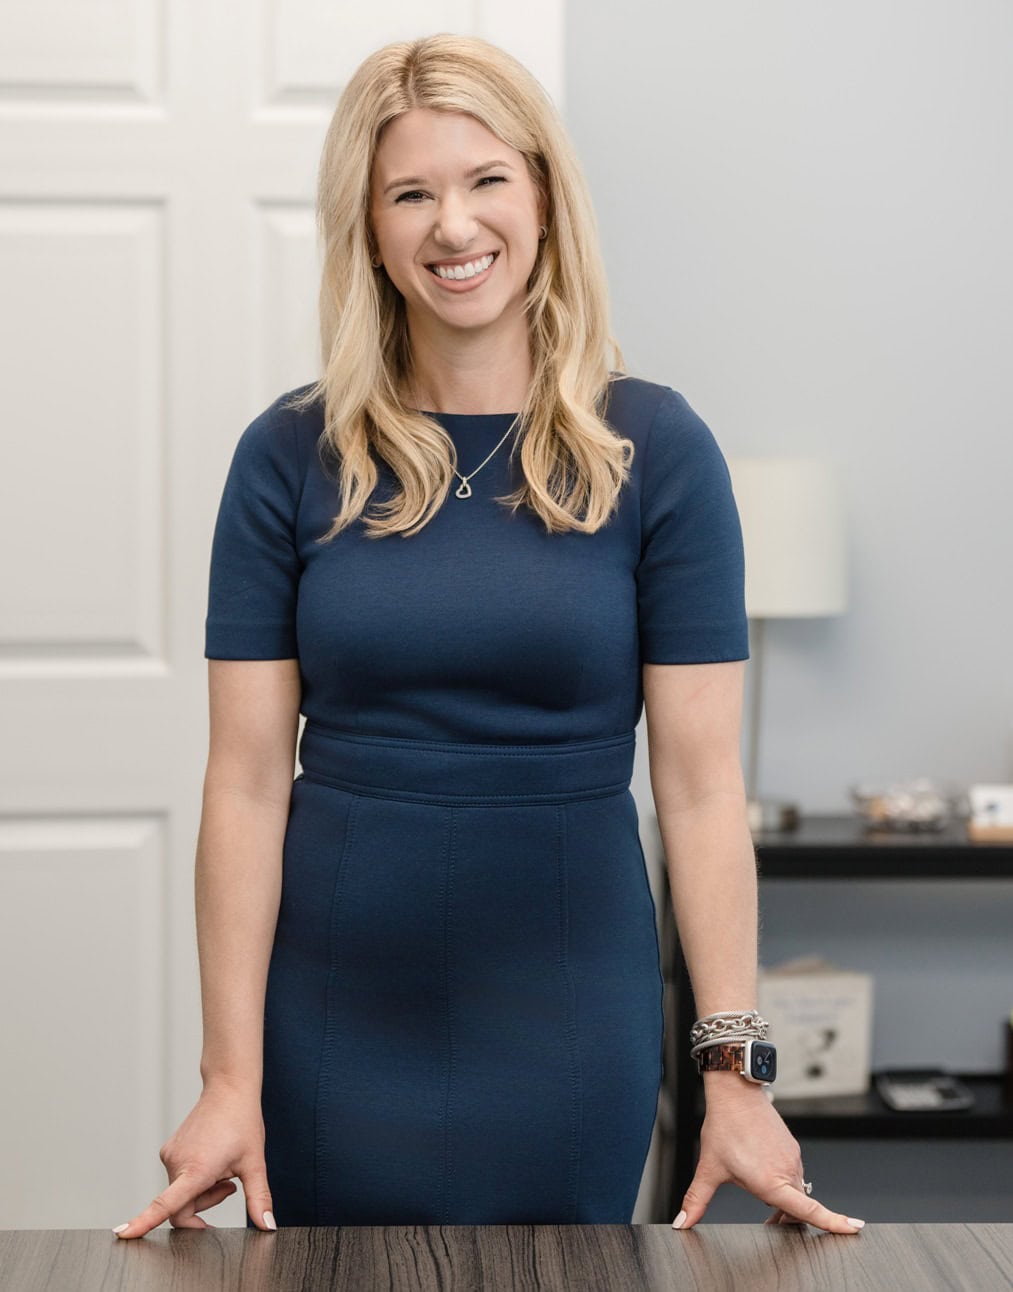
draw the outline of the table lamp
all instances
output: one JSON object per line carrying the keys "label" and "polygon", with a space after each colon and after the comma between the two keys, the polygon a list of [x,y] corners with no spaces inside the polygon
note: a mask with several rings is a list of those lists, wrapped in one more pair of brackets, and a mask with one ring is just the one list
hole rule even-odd
{"label": "table lamp", "polygon": [[750,830],[794,828],[799,819],[798,807],[790,802],[760,798],[757,791],[763,667],[764,626],[767,618],[803,618],[838,615],[846,611],[846,557],[843,497],[836,465],[817,458],[729,458],[728,464],[743,533],[745,560],[745,604],[750,627],[751,693],[747,779],[747,801]]}

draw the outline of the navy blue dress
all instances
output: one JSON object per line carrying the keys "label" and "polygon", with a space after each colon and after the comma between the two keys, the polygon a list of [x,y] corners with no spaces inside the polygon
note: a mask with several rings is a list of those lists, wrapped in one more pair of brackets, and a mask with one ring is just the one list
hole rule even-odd
{"label": "navy blue dress", "polygon": [[[282,395],[247,427],[236,445],[213,534],[205,652],[207,659],[299,659],[305,721],[284,844],[282,893],[265,998],[263,1106],[268,1178],[278,1225],[630,1223],[650,1143],[662,1074],[663,994],[656,921],[630,784],[643,695],[640,665],[748,659],[742,536],[728,469],[714,436],[681,395],[665,385],[627,377],[612,382],[606,419],[637,448],[618,511],[597,534],[549,534],[538,516],[496,503],[523,479],[513,433],[471,481],[472,497],[449,496],[435,518],[412,537],[367,538],[360,520],[326,545],[317,542],[339,509],[333,467],[317,454],[323,411],[293,412]],[[459,471],[472,473],[509,428],[514,415],[436,415],[457,446]],[[393,476],[378,458],[382,481],[369,506],[394,492]]]}

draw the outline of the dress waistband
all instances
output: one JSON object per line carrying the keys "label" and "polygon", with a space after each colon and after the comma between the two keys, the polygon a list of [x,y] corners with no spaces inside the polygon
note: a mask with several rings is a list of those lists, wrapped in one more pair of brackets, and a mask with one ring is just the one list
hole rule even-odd
{"label": "dress waistband", "polygon": [[616,794],[628,789],[632,778],[636,731],[598,739],[525,745],[437,741],[388,737],[340,730],[307,720],[298,749],[304,778],[362,794],[418,801],[474,804],[551,803]]}

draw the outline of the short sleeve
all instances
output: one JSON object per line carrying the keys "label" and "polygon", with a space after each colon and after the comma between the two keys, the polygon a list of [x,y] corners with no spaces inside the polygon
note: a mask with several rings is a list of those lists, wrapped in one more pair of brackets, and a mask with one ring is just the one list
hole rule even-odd
{"label": "short sleeve", "polygon": [[744,590],[744,553],[741,527],[728,467],[714,436],[681,394],[667,387],[646,438],[641,491],[641,554],[636,574],[641,662],[668,663],[717,662],[750,658]]}
{"label": "short sleeve", "polygon": [[272,405],[248,426],[237,442],[223,489],[212,540],[205,633],[205,657],[221,659],[274,659],[298,657],[296,629],[296,606],[301,567],[295,535],[295,517],[300,489],[300,470],[293,424]]}

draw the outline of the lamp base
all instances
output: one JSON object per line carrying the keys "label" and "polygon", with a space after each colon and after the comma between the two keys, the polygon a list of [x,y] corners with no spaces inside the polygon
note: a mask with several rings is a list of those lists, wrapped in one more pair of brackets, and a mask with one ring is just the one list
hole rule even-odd
{"label": "lamp base", "polygon": [[800,819],[800,812],[797,804],[788,801],[769,799],[748,799],[747,804],[747,820],[750,831],[755,834],[764,831],[783,831],[797,829]]}

